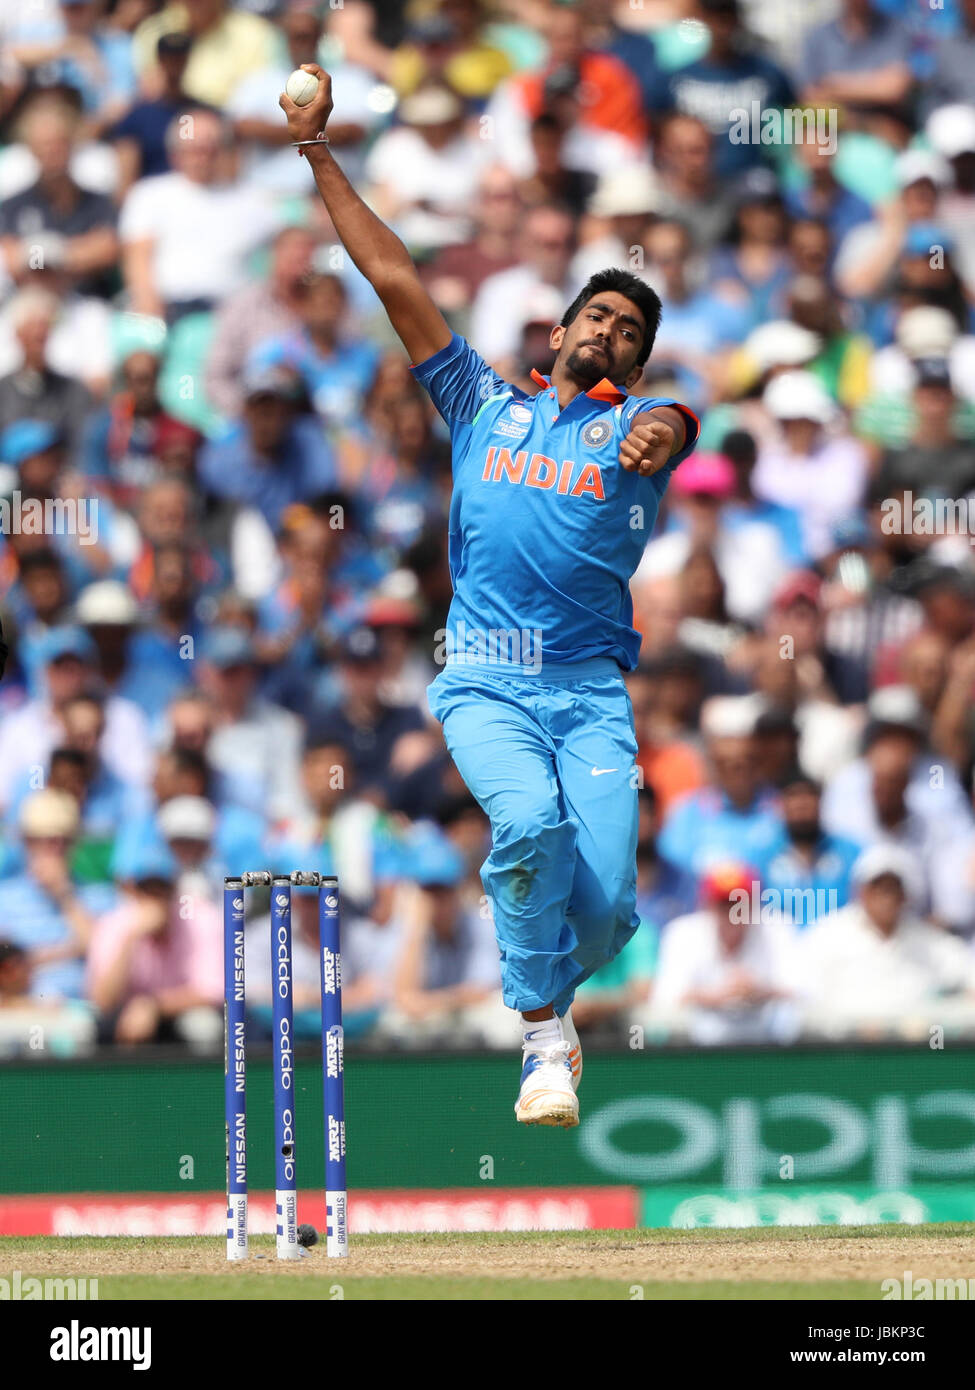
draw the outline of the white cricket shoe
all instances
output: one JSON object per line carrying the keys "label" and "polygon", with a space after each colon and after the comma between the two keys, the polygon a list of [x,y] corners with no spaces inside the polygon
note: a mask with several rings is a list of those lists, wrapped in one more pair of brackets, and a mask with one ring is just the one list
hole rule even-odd
{"label": "white cricket shoe", "polygon": [[578,1035],[573,1022],[570,1008],[561,1020],[563,1035],[570,1048],[569,1057],[572,1073],[573,1089],[577,1091],[581,1080],[583,1065],[582,1050]]}
{"label": "white cricket shoe", "polygon": [[516,1120],[525,1124],[564,1127],[573,1127],[579,1124],[579,1104],[574,1090],[573,1067],[570,1058],[571,1045],[567,1039],[536,1048],[526,1043],[519,1096],[515,1106]]}

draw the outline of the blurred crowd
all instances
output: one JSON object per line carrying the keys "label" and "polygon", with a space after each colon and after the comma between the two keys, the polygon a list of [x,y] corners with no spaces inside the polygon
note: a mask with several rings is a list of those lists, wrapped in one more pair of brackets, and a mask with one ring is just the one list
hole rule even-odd
{"label": "blurred crowd", "polygon": [[[639,930],[630,947],[580,989],[574,1015],[589,1036],[723,1043],[971,1032],[975,1018],[975,507],[975,0],[637,0],[411,0],[400,6],[344,0],[0,0],[0,609],[11,652],[0,694],[0,1046],[65,1051],[159,1040],[210,1049],[221,1039],[221,876],[256,868],[337,871],[343,887],[348,1032],[383,1045],[510,1043],[518,1023],[501,1008],[491,913],[477,873],[489,847],[486,819],[455,773],[423,694],[437,670],[450,591],[446,552],[450,444],[371,291],[339,244],[276,104],[289,70],[316,59],[333,75],[332,151],[369,202],[403,237],[446,318],[506,377],[533,391],[531,372],[551,369],[548,333],[591,271],[616,264],[644,276],[663,299],[663,324],[638,394],[677,396],[702,416],[701,447],[678,471],[632,587],[644,654],[629,682],[639,741]],[[314,1034],[319,1011],[313,897],[296,897],[296,1028]],[[268,903],[255,893],[248,948],[254,1031],[269,1027]]]}

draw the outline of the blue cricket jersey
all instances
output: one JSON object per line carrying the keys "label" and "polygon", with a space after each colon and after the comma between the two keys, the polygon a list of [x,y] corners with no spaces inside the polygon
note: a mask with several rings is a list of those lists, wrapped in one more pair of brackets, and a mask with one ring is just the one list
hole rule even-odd
{"label": "blue cricket jersey", "polygon": [[[453,458],[453,488],[449,521],[449,560],[454,592],[447,623],[460,651],[473,651],[472,635],[488,632],[539,632],[542,663],[569,663],[610,656],[626,671],[635,668],[641,639],[633,627],[629,584],[655,523],[659,504],[675,466],[695,447],[700,426],[694,413],[670,398],[632,397],[605,379],[561,409],[548,379],[532,373],[543,389],[534,397],[503,381],[458,334],[447,346],[412,369],[450,428]],[[637,414],[662,405],[677,407],[687,419],[687,443],[669,464],[648,479],[619,466],[619,448]]]}

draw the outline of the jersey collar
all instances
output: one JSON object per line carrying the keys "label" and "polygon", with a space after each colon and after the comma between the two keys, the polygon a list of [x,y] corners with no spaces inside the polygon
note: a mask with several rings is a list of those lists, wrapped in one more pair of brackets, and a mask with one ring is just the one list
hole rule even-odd
{"label": "jersey collar", "polygon": [[[615,405],[620,403],[626,399],[626,393],[604,377],[584,394],[595,401]],[[550,378],[543,375],[532,368],[530,372],[531,379],[543,388],[550,388],[551,384]]]}

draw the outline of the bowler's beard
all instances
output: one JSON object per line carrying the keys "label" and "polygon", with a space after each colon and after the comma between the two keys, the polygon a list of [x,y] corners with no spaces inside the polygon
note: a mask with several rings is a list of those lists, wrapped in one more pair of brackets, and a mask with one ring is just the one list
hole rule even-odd
{"label": "bowler's beard", "polygon": [[[605,377],[611,377],[614,362],[609,348],[601,344],[581,343],[566,358],[566,368],[576,379],[594,384]],[[582,351],[586,346],[600,346],[602,352],[586,354]]]}
{"label": "bowler's beard", "polygon": [[787,824],[787,833],[794,844],[809,846],[815,845],[821,837],[821,825],[818,819],[798,821]]}

